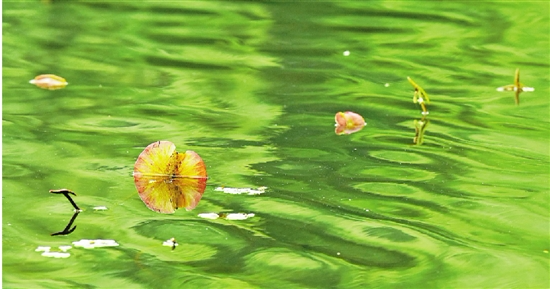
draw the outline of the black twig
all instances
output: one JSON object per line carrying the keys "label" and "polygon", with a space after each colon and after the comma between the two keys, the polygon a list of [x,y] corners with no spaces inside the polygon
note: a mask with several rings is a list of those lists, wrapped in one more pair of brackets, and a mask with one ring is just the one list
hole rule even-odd
{"label": "black twig", "polygon": [[58,194],[63,194],[70,202],[76,210],[81,211],[81,210],[73,200],[70,196],[69,194],[76,196],[76,194],[70,190],[66,189],[60,189],[58,190],[52,190],[48,191],[51,193]]}

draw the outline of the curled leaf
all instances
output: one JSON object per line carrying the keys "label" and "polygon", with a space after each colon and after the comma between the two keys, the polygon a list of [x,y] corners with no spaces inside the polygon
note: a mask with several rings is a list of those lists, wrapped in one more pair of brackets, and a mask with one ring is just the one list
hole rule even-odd
{"label": "curled leaf", "polygon": [[28,82],[44,89],[54,90],[63,88],[68,85],[68,82],[63,78],[59,76],[51,74],[42,74],[44,75],[39,75],[37,76],[33,79]]}
{"label": "curled leaf", "polygon": [[361,130],[366,124],[362,116],[356,113],[349,111],[344,112],[340,112],[336,113],[335,117],[336,125],[335,132],[337,135],[354,133]]}
{"label": "curled leaf", "polygon": [[195,208],[200,200],[206,187],[207,176],[205,164],[198,154],[189,150],[184,153],[177,152],[174,144],[168,141],[159,141],[148,145],[139,156],[135,164],[133,173],[135,185],[140,197],[149,209],[162,213],[174,213],[177,208],[184,208],[187,210],[191,210]]}

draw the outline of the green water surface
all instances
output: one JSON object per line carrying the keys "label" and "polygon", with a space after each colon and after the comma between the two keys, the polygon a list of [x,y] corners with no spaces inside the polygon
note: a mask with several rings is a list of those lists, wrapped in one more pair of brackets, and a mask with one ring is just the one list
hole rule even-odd
{"label": "green water surface", "polygon": [[[4,288],[548,288],[550,284],[550,116],[550,3],[542,1],[522,2],[335,1],[331,2],[217,2],[205,1],[19,2],[3,1],[2,174],[2,280]],[[210,179],[197,209],[163,216],[148,209],[139,198],[132,179],[133,164],[144,147],[157,140],[171,140],[180,151],[194,150],[204,159]],[[68,258],[48,258],[35,251],[39,245],[56,248],[83,239],[114,239],[120,246],[89,249],[73,247]],[[416,121],[423,119],[406,76],[415,80],[431,96],[423,145],[413,145]],[[349,110],[363,115],[368,126],[351,136],[334,134],[334,113]],[[49,236],[63,229],[73,214],[71,205],[60,195],[49,194],[50,189],[71,188],[77,195],[74,199],[83,210],[74,221],[75,232],[62,236]],[[70,85],[60,90],[43,90],[28,83],[35,75],[51,73],[65,77]],[[520,106],[514,105],[514,92],[497,92],[495,88],[513,83],[516,67],[521,70],[521,82],[536,90],[520,94]],[[262,195],[233,195],[214,190],[219,186],[242,188],[268,187]],[[206,213],[255,213],[247,220],[203,219],[197,214]],[[161,244],[172,237],[179,243],[174,250]],[[97,206],[106,206],[108,210],[93,210]]]}

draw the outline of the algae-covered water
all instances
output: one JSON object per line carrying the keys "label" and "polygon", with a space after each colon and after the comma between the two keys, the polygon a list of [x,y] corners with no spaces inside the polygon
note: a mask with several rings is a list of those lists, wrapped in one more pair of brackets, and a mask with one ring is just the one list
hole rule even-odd
{"label": "algae-covered water", "polygon": [[[2,280],[4,288],[548,288],[550,281],[550,156],[549,80],[550,76],[550,5],[546,2],[504,2],[352,1],[277,3],[189,1],[173,2],[3,2],[2,177]],[[138,196],[132,176],[135,159],[148,144],[160,140],[171,140],[179,151],[194,150],[205,161],[209,178],[204,196],[193,211],[179,210],[174,214],[159,214],[148,209]],[[363,116],[367,124],[360,132],[342,136],[334,133],[334,115],[341,111],[353,111]],[[61,90],[45,90],[27,83],[36,76],[50,73],[65,77],[69,84]],[[61,195],[49,194],[49,190],[63,188],[75,191],[74,200],[82,210],[69,228],[77,226],[71,234],[50,236],[64,229],[73,216],[73,206]],[[515,69],[520,68],[521,82],[536,91],[521,93],[519,106],[514,103],[514,92],[498,92],[496,88],[514,83]],[[408,76],[429,94],[428,115],[422,115]],[[118,246],[85,249],[72,243],[84,239],[114,241]],[[255,214],[243,220],[201,218],[203,213],[236,213]],[[268,188],[257,195],[223,193],[217,188]],[[63,254],[59,246],[71,246],[64,258],[47,257],[36,251],[40,245]],[[179,246],[162,246],[173,237]],[[423,141],[412,144],[419,130]]]}

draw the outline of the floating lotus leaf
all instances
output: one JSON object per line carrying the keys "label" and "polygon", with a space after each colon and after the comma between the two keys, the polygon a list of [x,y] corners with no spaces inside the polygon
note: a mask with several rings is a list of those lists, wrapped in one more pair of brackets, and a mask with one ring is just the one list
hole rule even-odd
{"label": "floating lotus leaf", "polygon": [[63,88],[68,85],[68,82],[63,78],[59,76],[51,74],[44,74],[42,75],[36,76],[35,78],[29,81],[29,83],[33,84],[41,88],[45,89],[54,90]]}
{"label": "floating lotus leaf", "polygon": [[361,130],[366,124],[362,116],[356,113],[349,111],[344,112],[340,112],[336,113],[335,117],[336,125],[335,132],[337,135],[354,133]]}
{"label": "floating lotus leaf", "polygon": [[204,162],[198,154],[189,150],[184,153],[177,152],[174,144],[168,141],[159,141],[148,145],[139,156],[135,164],[133,173],[135,185],[140,197],[149,209],[162,213],[174,213],[177,208],[184,208],[187,210],[191,210],[195,208],[200,200],[206,188],[207,175]]}

